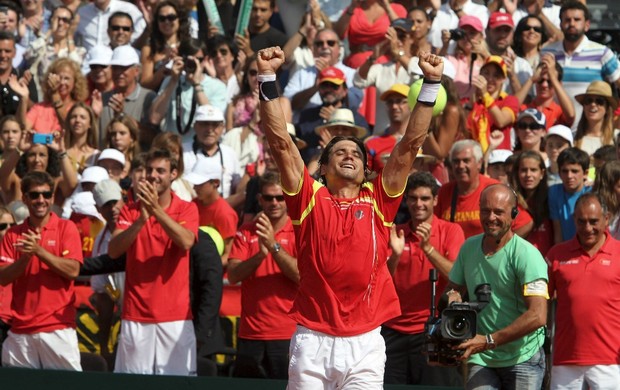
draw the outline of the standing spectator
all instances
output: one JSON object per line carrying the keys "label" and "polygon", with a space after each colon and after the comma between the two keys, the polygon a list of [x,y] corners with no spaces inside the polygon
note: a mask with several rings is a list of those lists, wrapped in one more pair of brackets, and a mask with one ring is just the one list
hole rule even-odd
{"label": "standing spectator", "polygon": [[[466,238],[482,233],[483,227],[480,222],[480,195],[486,187],[499,182],[480,173],[483,155],[480,145],[472,140],[461,140],[454,143],[449,154],[450,163],[454,180],[442,186],[439,191],[437,207],[433,208],[435,215],[445,220],[459,224],[463,230]],[[531,218],[523,213],[510,219],[514,224],[511,228],[519,235],[527,235],[531,229],[532,225]]]}
{"label": "standing spectator", "polygon": [[[620,85],[620,65],[614,52],[608,47],[589,40],[585,33],[589,32],[591,15],[587,6],[579,1],[572,0],[564,3],[560,11],[561,28],[564,35],[564,39],[546,46],[541,53],[551,53],[564,70],[565,75],[563,83],[568,95],[572,97],[576,112],[575,118],[580,118],[582,109],[577,103],[575,96],[584,93],[590,83],[595,80],[606,81]],[[577,121],[575,121],[571,128],[576,129]]]}
{"label": "standing spectator", "polygon": [[96,46],[103,45],[111,45],[110,37],[108,34],[109,18],[117,12],[120,11],[127,13],[131,18],[133,27],[132,42],[141,36],[146,27],[146,23],[143,16],[142,12],[132,3],[120,0],[96,0],[79,8],[78,12],[79,18],[79,23],[75,34],[77,42],[88,51]]}
{"label": "standing spectator", "polygon": [[[21,12],[16,2],[8,1],[9,2],[1,1],[0,6],[5,8],[4,13],[0,14],[0,31],[6,31],[16,40],[18,36],[19,32],[18,30],[21,24]],[[20,69],[23,62],[23,58],[26,48],[17,42],[15,44],[15,56],[12,61],[13,67]]]}
{"label": "standing spectator", "polygon": [[[435,178],[428,172],[418,172],[409,177],[405,193],[405,199],[411,219],[409,223],[393,227],[390,237],[390,245],[392,252],[387,264],[392,275],[401,306],[402,315],[388,321],[382,327],[382,334],[386,343],[386,362],[385,383],[394,384],[408,384],[434,386],[457,386],[462,382],[456,367],[435,367],[427,365],[427,357],[422,353],[426,341],[425,326],[430,314],[429,306],[431,285],[428,276],[431,269],[439,271],[438,289],[443,290],[447,283],[450,270],[465,239],[461,228],[456,224],[444,221],[433,215],[433,208],[436,203],[439,186]],[[408,297],[417,296],[415,300]]]}
{"label": "standing spectator", "polygon": [[528,61],[532,69],[536,69],[538,67],[541,58],[540,53],[544,44],[546,43],[549,38],[546,30],[540,18],[533,15],[528,15],[519,21],[515,29],[513,47],[514,53],[519,57],[523,58]]}
{"label": "standing spectator", "polygon": [[[562,124],[570,126],[574,120],[575,112],[572,99],[568,95],[562,84],[563,74],[562,68],[555,60],[551,54],[547,53],[542,56],[540,63],[534,72],[533,76],[524,83],[521,90],[516,92],[515,95],[521,105],[521,109],[530,108],[534,108],[545,114],[547,130],[554,125]],[[535,88],[535,96],[528,102],[528,95],[533,85]]]}
{"label": "standing spectator", "polygon": [[448,303],[461,301],[466,292],[472,302],[481,285],[488,284],[492,294],[489,304],[477,315],[476,336],[454,347],[463,351],[462,359],[466,360],[468,366],[467,389],[487,388],[492,389],[503,388],[537,390],[541,388],[545,371],[545,353],[543,349],[547,316],[548,280],[546,263],[536,248],[512,232],[510,227],[517,213],[517,200],[510,188],[502,183],[485,188],[480,197],[480,221],[485,233],[469,238],[462,247],[449,275],[450,280],[446,289]]}
{"label": "standing spectator", "polygon": [[106,148],[110,148],[115,149],[123,153],[125,161],[122,176],[124,179],[129,174],[131,163],[134,157],[141,153],[140,146],[138,141],[139,135],[139,127],[135,120],[129,116],[121,115],[116,117],[110,122],[106,131]]}
{"label": "standing spectator", "polygon": [[4,31],[0,31],[0,103],[0,113],[3,115],[16,115],[22,98],[21,94],[18,94],[12,87],[22,90],[22,84],[28,91],[28,99],[27,104],[30,105],[38,100],[38,95],[36,85],[30,74],[26,77],[18,78],[20,75],[17,70],[13,65],[13,61],[16,55],[16,42],[14,34]]}
{"label": "standing spectator", "polygon": [[[392,3],[388,0],[352,0],[350,5],[333,26],[334,30],[338,35],[340,39],[348,38],[350,55],[344,60],[345,64],[355,69],[359,68],[373,52],[373,48],[383,42],[386,33],[391,23],[397,19],[407,17],[406,9],[401,5],[396,3]],[[385,62],[385,57],[380,60]]]}
{"label": "standing spectator", "polygon": [[245,53],[247,58],[252,56],[261,49],[268,47],[275,46],[284,47],[287,41],[287,36],[283,33],[270,25],[270,20],[274,12],[276,4],[275,0],[253,0],[248,27],[244,34],[236,34],[235,39],[238,48]]}
{"label": "standing spectator", "polygon": [[[430,42],[435,49],[441,50],[443,46],[442,33],[443,30],[449,30],[457,28],[461,17],[468,16],[474,16],[478,18],[485,29],[489,19],[489,9],[486,7],[471,0],[449,0],[440,6],[433,21],[429,35]],[[446,53],[452,56],[455,52],[456,46],[456,42],[452,41],[449,46]]]}
{"label": "standing spectator", "polygon": [[562,39],[563,35],[560,29],[560,6],[556,4],[548,2],[542,2],[539,0],[524,0],[520,1],[516,0],[508,0],[504,2],[504,6],[507,12],[511,14],[514,24],[518,25],[522,20],[533,16],[539,19],[549,33],[554,42]]}
{"label": "standing spectator", "polygon": [[[100,116],[100,129],[107,129],[109,122],[116,116],[122,113],[131,116],[141,127],[139,143],[149,145],[155,135],[153,127],[148,125],[147,121],[149,110],[148,110],[156,96],[154,92],[141,86],[138,82],[141,68],[140,59],[135,50],[131,46],[125,45],[114,49],[111,61],[114,89],[101,95],[103,107]],[[103,145],[104,134],[100,134],[99,144]]]}
{"label": "standing spectator", "polygon": [[[291,342],[288,386],[290,390],[323,387],[335,387],[340,383],[358,383],[369,389],[383,389],[385,346],[379,327],[382,323],[400,314],[398,299],[386,266],[389,235],[387,226],[391,224],[397,212],[410,168],[425,135],[432,116],[432,107],[438,88],[428,85],[440,81],[443,67],[441,59],[428,53],[422,54],[419,63],[428,83],[420,95],[423,101],[414,108],[406,133],[391,155],[381,175],[366,184],[365,174],[367,157],[363,143],[355,137],[335,137],[328,144],[320,159],[320,173],[323,185],[311,178],[294,142],[288,133],[275,87],[275,74],[284,61],[284,53],[278,48],[268,48],[259,52],[259,71],[263,80],[260,89],[268,91],[260,105],[265,131],[281,175],[281,184],[298,241],[299,287],[291,312],[293,320],[299,324]],[[358,259],[354,265],[349,260],[353,258]]]}
{"label": "standing spectator", "polygon": [[185,175],[185,179],[193,186],[196,193],[196,197],[194,201],[198,210],[199,226],[209,226],[215,228],[220,235],[224,243],[224,252],[220,255],[223,268],[226,268],[237,228],[238,222],[238,217],[235,211],[220,194],[219,189],[221,183],[223,166],[215,164],[196,164],[192,170]]}
{"label": "standing spectator", "polygon": [[581,196],[575,204],[574,221],[577,228],[575,237],[568,241],[555,246],[548,252],[547,261],[550,265],[550,294],[556,293],[557,303],[550,388],[554,390],[570,388],[587,388],[612,389],[617,387],[620,380],[619,359],[620,340],[614,336],[620,331],[620,327],[616,319],[619,313],[619,302],[608,293],[617,290],[620,280],[620,267],[615,258],[620,252],[620,242],[612,237],[607,231],[609,219],[609,212],[601,197],[595,193],[589,193]]}
{"label": "standing spectator", "polygon": [[241,374],[243,365],[257,366],[264,370],[268,378],[279,379],[288,379],[287,370],[289,363],[289,351],[290,339],[295,331],[296,323],[288,315],[297,291],[299,280],[299,271],[297,266],[295,236],[291,220],[288,216],[284,193],[281,188],[279,174],[268,173],[260,178],[258,200],[262,210],[253,221],[241,226],[236,235],[228,267],[228,278],[231,283],[242,282],[241,321],[239,327],[236,368],[234,373]]}
{"label": "standing spectator", "polygon": [[582,114],[577,126],[577,130],[574,137],[574,146],[585,151],[590,157],[600,147],[606,145],[613,145],[614,139],[614,127],[613,122],[614,112],[618,106],[618,100],[613,96],[611,88],[608,83],[601,81],[594,81],[588,87],[584,93],[574,97],[583,108]]}
{"label": "standing spectator", "polygon": [[484,152],[488,149],[491,138],[503,137],[503,141],[496,148],[512,150],[512,137],[511,130],[519,109],[518,100],[512,95],[508,95],[503,89],[504,80],[508,77],[508,66],[502,57],[492,55],[487,58],[478,76],[473,79],[473,84],[475,88],[474,102],[472,110],[467,119],[467,128],[471,132],[472,138],[480,143]]}
{"label": "standing spectator", "polygon": [[155,19],[152,24],[150,35],[149,45],[142,48],[140,61],[142,65],[142,72],[140,76],[140,84],[146,88],[154,91],[158,91],[161,84],[169,71],[167,68],[169,61],[180,55],[180,47],[191,38],[189,30],[189,22],[186,10],[179,5],[176,0],[166,0],[158,2],[153,13]]}
{"label": "standing spectator", "polygon": [[555,125],[548,129],[547,135],[545,137],[545,150],[548,160],[545,165],[548,166],[547,177],[549,186],[561,183],[558,164],[558,157],[562,151],[573,146],[573,137],[571,129],[563,125]]}
{"label": "standing spectator", "polygon": [[28,48],[32,42],[40,36],[45,34],[50,28],[50,21],[51,11],[44,7],[44,1],[38,1],[20,0],[19,3],[20,3],[23,14],[21,25],[19,28],[19,36],[22,38],[20,43],[23,47]]}
{"label": "standing spectator", "polygon": [[198,213],[195,205],[181,200],[170,190],[171,183],[177,176],[177,161],[165,150],[153,150],[146,157],[147,180],[139,183],[135,195],[138,201],[123,207],[110,243],[108,254],[114,259],[127,252],[126,279],[122,318],[123,322],[115,366],[115,372],[167,375],[196,375],[196,344],[189,298],[189,250],[196,241],[198,226]]}
{"label": "standing spectator", "polygon": [[557,244],[569,240],[575,236],[575,225],[572,217],[576,201],[583,193],[590,192],[591,188],[585,185],[590,159],[586,152],[574,147],[563,150],[558,157],[557,162],[562,183],[554,185],[549,188],[549,213],[553,224],[554,238],[554,243]]}
{"label": "standing spectator", "polygon": [[246,60],[242,68],[239,86],[239,90],[227,105],[224,111],[227,121],[227,131],[236,127],[247,126],[258,133],[258,123],[260,119],[258,115],[258,79],[257,81],[258,72],[255,55]]}
{"label": "standing spectator", "polygon": [[620,161],[612,161],[605,163],[598,173],[595,180],[592,192],[593,192],[599,195],[603,202],[608,207],[609,217],[609,233],[616,239],[620,239]]}
{"label": "standing spectator", "polygon": [[76,313],[73,303],[75,299],[73,281],[77,276],[83,260],[78,230],[72,222],[61,219],[51,212],[53,201],[54,179],[45,172],[33,172],[26,175],[21,182],[23,200],[29,211],[29,217],[24,223],[10,229],[3,238],[1,252],[0,284],[14,283],[12,305],[13,321],[3,346],[2,366],[7,367],[58,369],[81,371],[80,358],[75,323]]}
{"label": "standing spectator", "polygon": [[134,23],[132,17],[129,13],[122,11],[116,11],[109,17],[108,22],[107,31],[110,42],[108,46],[114,49],[117,47],[131,44],[131,40],[134,29]]}
{"label": "standing spectator", "polygon": [[432,23],[430,14],[426,13],[424,8],[418,6],[409,8],[407,18],[413,22],[413,42],[411,48],[411,55],[416,56],[421,52],[432,52],[432,47],[428,39],[428,37]]}

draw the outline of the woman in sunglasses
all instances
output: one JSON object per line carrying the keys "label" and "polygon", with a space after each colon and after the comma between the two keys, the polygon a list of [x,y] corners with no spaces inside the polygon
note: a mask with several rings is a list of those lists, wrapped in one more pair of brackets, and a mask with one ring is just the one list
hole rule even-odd
{"label": "woman in sunglasses", "polygon": [[68,58],[81,65],[87,51],[82,47],[76,46],[73,40],[73,31],[74,13],[68,7],[62,6],[58,6],[52,12],[50,19],[50,28],[47,33],[34,40],[24,54],[25,59],[39,88],[39,94],[41,93],[40,82],[40,77],[44,75],[53,61],[59,58]]}
{"label": "woman in sunglasses", "polygon": [[189,40],[190,36],[190,28],[189,19],[186,11],[174,0],[165,0],[158,3],[154,11],[154,19],[151,25],[151,32],[149,45],[142,48],[141,55],[142,71],[140,80],[140,84],[144,87],[157,92],[164,78],[170,72],[165,66],[171,59],[179,55],[179,47],[182,42]]}
{"label": "woman in sunglasses", "polygon": [[577,127],[574,142],[574,146],[583,150],[592,156],[595,151],[603,145],[614,145],[614,131],[613,120],[614,112],[618,106],[618,101],[612,94],[611,86],[606,81],[594,81],[589,85],[584,94],[575,95],[575,98],[583,107],[582,115]]}
{"label": "woman in sunglasses", "polygon": [[540,18],[535,15],[529,15],[520,20],[515,29],[513,48],[514,52],[519,56],[526,59],[530,64],[533,70],[536,68],[540,62],[540,53],[542,46],[548,41],[548,35],[545,27]]}

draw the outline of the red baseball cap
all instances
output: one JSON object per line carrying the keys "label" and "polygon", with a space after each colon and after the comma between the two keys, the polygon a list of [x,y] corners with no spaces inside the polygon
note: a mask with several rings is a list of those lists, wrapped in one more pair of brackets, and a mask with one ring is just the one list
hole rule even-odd
{"label": "red baseball cap", "polygon": [[489,29],[494,29],[503,26],[509,26],[514,29],[514,22],[511,15],[507,13],[501,12],[493,12],[489,18],[488,25]]}
{"label": "red baseball cap", "polygon": [[468,26],[472,27],[475,31],[482,32],[484,28],[482,23],[478,17],[471,15],[465,15],[460,18],[458,26],[460,28],[465,27],[463,26]]}
{"label": "red baseball cap", "polygon": [[325,82],[329,82],[337,85],[341,85],[346,82],[346,78],[343,72],[339,69],[335,67],[331,66],[325,68],[320,72],[318,76],[319,84]]}

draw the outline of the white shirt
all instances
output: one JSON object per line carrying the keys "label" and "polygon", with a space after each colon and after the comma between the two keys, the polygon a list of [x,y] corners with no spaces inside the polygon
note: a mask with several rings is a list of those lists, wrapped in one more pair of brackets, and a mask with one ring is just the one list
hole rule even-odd
{"label": "white shirt", "polygon": [[259,146],[258,137],[251,131],[242,143],[240,137],[243,129],[242,127],[237,127],[228,131],[223,137],[222,142],[223,144],[231,147],[237,154],[239,161],[239,166],[243,169],[247,164],[256,162],[259,155]]}
{"label": "white shirt", "polygon": [[80,18],[76,33],[76,38],[81,41],[81,46],[88,50],[95,46],[100,45],[107,46],[111,43],[107,32],[108,26],[108,19],[114,12],[121,11],[127,13],[132,17],[134,27],[134,31],[131,40],[132,42],[140,36],[146,27],[146,23],[140,10],[134,4],[120,0],[111,0],[106,10],[102,11],[92,3],[87,4],[79,8],[78,11]]}
{"label": "white shirt", "polygon": [[193,168],[196,164],[219,164],[222,168],[222,178],[221,183],[222,197],[228,198],[233,191],[240,180],[243,174],[239,165],[239,160],[234,150],[228,146],[223,144],[219,144],[219,150],[212,156],[207,156],[200,150],[195,154],[193,150],[192,143],[184,143],[183,146],[184,153],[183,154],[185,172],[191,172]]}
{"label": "white shirt", "polygon": [[[561,7],[559,5],[549,4],[548,6],[546,3],[542,10],[542,12],[549,21],[560,30],[560,11]],[[519,6],[512,15],[512,18],[515,25],[516,26],[522,18],[526,17],[529,13],[523,6]]]}
{"label": "white shirt", "polygon": [[[451,8],[449,3],[443,3],[439,9],[429,32],[429,39],[433,47],[440,49],[443,47],[443,43],[441,39],[442,34],[442,30],[449,30],[458,28],[459,18],[457,15]],[[488,8],[482,5],[476,4],[469,0],[463,5],[463,13],[467,15],[472,15],[478,17],[482,23],[483,27],[486,28],[490,14]],[[456,47],[456,41],[450,41],[447,53],[449,55],[453,55]]]}

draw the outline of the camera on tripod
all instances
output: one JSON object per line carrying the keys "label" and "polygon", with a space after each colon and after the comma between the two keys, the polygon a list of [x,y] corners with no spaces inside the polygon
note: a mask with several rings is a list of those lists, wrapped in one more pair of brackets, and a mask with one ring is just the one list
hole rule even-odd
{"label": "camera on tripod", "polygon": [[435,302],[435,284],[437,279],[436,270],[430,270],[435,272],[434,276],[431,272],[432,291],[431,298],[431,314],[425,326],[425,345],[424,352],[427,356],[427,361],[429,365],[452,366],[459,365],[463,350],[456,350],[452,348],[475,336],[477,329],[477,314],[490,302],[491,294],[490,284],[481,284],[476,287],[475,291],[477,302],[453,302],[447,308],[443,310],[440,317],[436,317]]}

